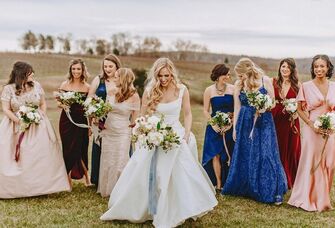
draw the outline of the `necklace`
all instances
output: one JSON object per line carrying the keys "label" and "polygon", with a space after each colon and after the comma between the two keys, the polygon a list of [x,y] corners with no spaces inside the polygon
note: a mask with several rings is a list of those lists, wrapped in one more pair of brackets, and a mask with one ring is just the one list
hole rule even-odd
{"label": "necklace", "polygon": [[215,88],[218,95],[223,95],[226,89],[226,85],[225,83],[222,89],[219,89],[217,83],[215,83]]}

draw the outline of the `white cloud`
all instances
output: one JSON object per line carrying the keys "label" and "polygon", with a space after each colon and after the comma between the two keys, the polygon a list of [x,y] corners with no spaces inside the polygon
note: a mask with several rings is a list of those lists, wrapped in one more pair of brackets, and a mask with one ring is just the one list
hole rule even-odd
{"label": "white cloud", "polygon": [[18,49],[17,39],[29,29],[36,33],[50,34],[55,35],[71,33],[75,39],[81,38],[98,37],[109,38],[113,33],[122,32],[129,32],[135,35],[153,35],[159,37],[167,47],[170,42],[178,38],[188,39],[207,45],[212,51],[275,57],[292,56],[296,57],[308,56],[321,52],[327,52],[331,55],[335,55],[335,15],[332,11],[335,7],[335,2],[331,0],[283,0],[279,1],[271,0],[209,0],[205,1],[199,0],[181,0],[159,1],[147,0],[137,1],[133,0],[115,1],[99,0],[101,1],[78,0],[69,2],[64,0],[54,1],[29,1],[0,1],[0,7],[2,11],[0,15],[0,50],[13,50]]}

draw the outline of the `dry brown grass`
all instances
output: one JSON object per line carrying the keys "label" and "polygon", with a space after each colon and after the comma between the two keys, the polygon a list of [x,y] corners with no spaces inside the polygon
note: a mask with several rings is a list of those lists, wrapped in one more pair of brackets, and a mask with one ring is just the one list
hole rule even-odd
{"label": "dry brown grass", "polygon": [[[75,183],[73,191],[69,193],[63,193],[24,199],[6,200],[0,200],[0,227],[121,227],[152,227],[150,222],[143,224],[132,224],[128,222],[103,222],[98,219],[107,208],[108,199],[104,199],[95,193],[95,188],[86,188],[81,181]],[[285,203],[281,206],[276,206],[259,203],[252,200],[236,197],[218,195],[219,205],[211,212],[197,221],[188,220],[182,227],[335,227],[335,211],[321,213],[311,213],[291,207]],[[56,106],[51,94],[58,87],[65,77],[69,60],[74,56],[38,54],[33,55],[9,53],[0,53],[0,84],[5,82],[14,61],[21,59],[30,62],[34,66],[38,79],[46,90],[48,106],[48,115],[58,133],[59,111]],[[189,86],[193,101],[201,99],[204,88],[210,83],[209,72],[214,64],[191,62],[177,62],[176,64],[184,80]],[[205,127],[206,123],[203,117],[201,105],[195,103],[192,105],[193,121],[192,130],[197,139],[199,152],[201,155]],[[148,58],[123,57],[122,60],[125,66],[136,68],[149,68],[155,59]],[[100,68],[100,58],[85,58],[90,71],[94,75],[98,73]],[[285,198],[287,202],[290,193],[287,193]],[[333,191],[331,199],[335,199]],[[276,74],[270,71],[270,75]]]}

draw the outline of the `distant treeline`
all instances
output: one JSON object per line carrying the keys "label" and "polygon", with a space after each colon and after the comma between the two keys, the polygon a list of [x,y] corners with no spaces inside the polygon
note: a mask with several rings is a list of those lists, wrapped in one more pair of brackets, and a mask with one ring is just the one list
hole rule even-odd
{"label": "distant treeline", "polygon": [[[19,41],[23,50],[35,52],[55,52],[68,54],[68,52],[87,55],[97,55],[102,56],[108,53],[113,53],[117,55],[128,55],[147,56],[148,54],[153,55],[160,53],[163,45],[160,39],[156,37],[143,37],[136,35],[134,36],[128,33],[117,33],[112,35],[109,40],[100,38],[80,39],[75,40],[71,34],[55,36],[47,34],[36,34],[30,30],[23,34]],[[173,51],[180,52],[179,58],[180,60],[187,59],[187,53],[199,52],[204,53],[209,53],[208,49],[206,45],[197,44],[189,40],[177,39],[170,44],[171,47],[169,51]]]}

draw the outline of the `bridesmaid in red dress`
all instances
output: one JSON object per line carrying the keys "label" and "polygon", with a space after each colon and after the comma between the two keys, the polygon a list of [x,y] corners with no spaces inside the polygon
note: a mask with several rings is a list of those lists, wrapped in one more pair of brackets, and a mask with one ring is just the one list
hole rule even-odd
{"label": "bridesmaid in red dress", "polygon": [[273,79],[273,84],[275,93],[276,105],[272,110],[272,112],[276,128],[281,161],[287,177],[288,188],[291,189],[294,183],[299,162],[301,149],[300,134],[300,130],[299,119],[296,114],[296,119],[291,122],[290,115],[284,110],[283,100],[292,98],[296,98],[300,86],[300,82],[298,81],[295,61],[291,58],[286,58],[281,61],[279,66],[278,77]]}
{"label": "bridesmaid in red dress", "polygon": [[[62,110],[59,125],[60,136],[62,143],[63,155],[70,184],[72,188],[72,179],[80,179],[85,175],[85,182],[87,186],[91,185],[90,179],[88,173],[88,156],[89,134],[88,129],[79,127],[73,124],[67,116],[64,110]],[[63,82],[60,87],[60,91],[69,91],[80,92],[83,96],[83,100],[86,99],[89,89],[89,85],[86,81],[87,77],[87,71],[84,62],[80,59],[73,59],[70,63],[68,80]],[[84,115],[83,105],[75,103],[70,106],[70,115],[74,123],[87,125],[87,119]]]}

